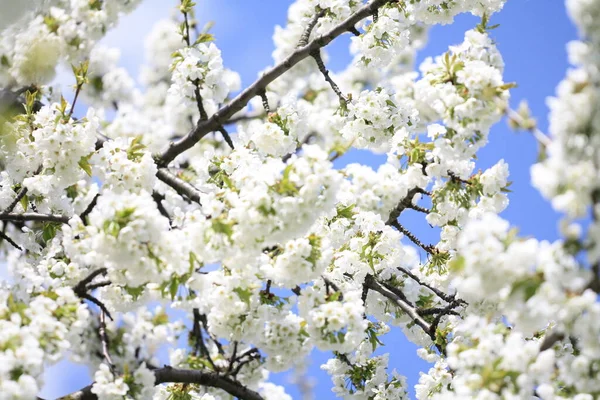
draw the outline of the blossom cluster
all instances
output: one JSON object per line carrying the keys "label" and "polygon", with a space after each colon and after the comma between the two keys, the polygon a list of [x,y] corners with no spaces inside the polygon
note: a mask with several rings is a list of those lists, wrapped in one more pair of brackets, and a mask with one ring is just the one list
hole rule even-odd
{"label": "blossom cluster", "polygon": [[[138,0],[52,0],[4,30],[0,39],[0,261],[6,261],[14,282],[0,289],[0,399],[34,398],[42,387],[43,368],[64,358],[88,366],[94,381],[89,390],[100,399],[217,400],[233,397],[291,400],[284,388],[269,382],[269,374],[301,367],[314,348],[331,354],[321,368],[331,376],[335,396],[357,400],[408,399],[408,380],[389,366],[395,352],[386,353],[386,336],[398,331],[419,347],[418,354],[433,365],[415,387],[418,399],[591,398],[600,396],[600,316],[598,262],[600,256],[598,122],[600,32],[593,20],[600,12],[598,0],[566,0],[569,13],[578,26],[582,39],[569,45],[572,69],[550,101],[550,136],[541,160],[532,168],[532,182],[566,217],[561,226],[565,237],[553,243],[523,237],[498,215],[508,206],[509,165],[502,159],[486,170],[477,170],[477,152],[486,145],[492,128],[507,112],[512,83],[504,82],[504,62],[492,35],[489,17],[503,8],[504,0],[426,0],[414,1],[296,0],[289,8],[287,26],[275,28],[274,67],[240,96],[230,99],[241,83],[238,74],[226,68],[215,36],[198,28],[192,0],[179,0],[179,14],[155,24],[145,44],[146,60],[137,79],[118,64],[119,51],[94,45]],[[461,12],[481,17],[481,23],[465,33],[463,42],[424,62],[414,72],[417,50],[424,46],[429,25],[450,23]],[[341,72],[328,71],[325,45],[343,31],[350,31],[352,62]],[[58,63],[73,64],[75,93],[64,93],[51,82]],[[337,160],[356,149],[386,156],[378,168]],[[426,242],[409,229],[408,213],[419,216],[439,234],[439,241]],[[594,218],[586,232],[574,220],[591,212]],[[168,371],[176,378],[156,388],[158,374]],[[89,106],[83,118],[78,100]],[[163,366],[167,347],[170,366]]]}

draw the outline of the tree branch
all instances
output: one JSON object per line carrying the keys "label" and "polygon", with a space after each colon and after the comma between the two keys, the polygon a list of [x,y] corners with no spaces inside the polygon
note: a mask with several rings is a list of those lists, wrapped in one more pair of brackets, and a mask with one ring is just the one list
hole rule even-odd
{"label": "tree branch", "polygon": [[29,213],[7,213],[5,214],[0,214],[0,220],[5,221],[14,221],[21,222],[30,221],[53,222],[68,224],[70,217],[61,215],[51,214]]}
{"label": "tree branch", "polygon": [[528,126],[527,121],[517,112],[510,108],[506,108],[505,112],[507,117],[519,128],[524,129],[532,133],[535,139],[544,147],[548,147],[552,142],[552,140],[538,128],[535,124],[531,126]]}
{"label": "tree branch", "polygon": [[276,79],[316,51],[324,47],[340,35],[351,30],[356,24],[391,0],[374,0],[359,9],[349,17],[328,32],[312,40],[305,46],[298,48],[284,60],[269,70],[226,105],[219,110],[206,121],[200,121],[197,126],[182,138],[172,143],[163,151],[155,156],[156,162],[162,167],[166,166],[179,155],[193,146],[208,133],[216,130],[237,112],[241,110],[251,99],[257,95]]}
{"label": "tree branch", "polygon": [[269,104],[267,95],[265,90],[262,90],[259,94],[261,98],[263,107],[265,111],[266,115],[269,115],[271,112]]}
{"label": "tree branch", "polygon": [[[430,290],[443,300],[449,303],[455,301],[455,295],[449,295],[430,285],[426,283],[421,281],[417,276],[410,271],[402,267],[397,267],[401,272],[408,276],[420,285],[425,287]],[[459,300],[463,303],[465,301]]]}
{"label": "tree branch", "polygon": [[168,185],[172,188],[179,194],[201,205],[200,193],[195,187],[179,178],[165,168],[160,168],[157,172],[156,176],[162,181]]}
{"label": "tree branch", "polygon": [[402,212],[407,208],[411,208],[413,205],[412,200],[416,194],[421,193],[425,193],[425,191],[418,187],[416,187],[409,190],[407,194],[390,213],[390,215],[386,223],[387,225],[391,225],[393,221],[396,221]]}
{"label": "tree branch", "polygon": [[389,224],[402,233],[407,237],[414,243],[420,247],[428,253],[432,255],[436,254],[438,252],[436,248],[432,245],[426,245],[419,240],[414,234],[405,228],[397,221],[393,221]]}
{"label": "tree branch", "polygon": [[6,214],[11,212],[16,206],[19,202],[26,194],[28,189],[26,187],[22,187],[15,198],[11,203],[3,212],[3,214]]}
{"label": "tree branch", "polygon": [[342,93],[338,86],[329,75],[329,70],[325,67],[324,63],[320,54],[320,49],[312,53],[311,54],[316,63],[319,70],[331,87],[334,92],[340,100],[340,104],[348,102]]}
{"label": "tree branch", "polygon": [[[194,384],[221,389],[233,396],[243,400],[265,400],[260,394],[246,387],[240,383],[230,378],[221,375],[217,373],[197,370],[190,370],[173,368],[169,366],[154,370],[155,380],[156,385],[163,383],[181,383]],[[60,398],[59,400],[96,400],[99,398],[91,391],[93,384],[76,392]]]}
{"label": "tree branch", "polygon": [[[377,292],[393,302],[413,320],[417,325],[423,329],[425,333],[431,337],[431,325],[424,320],[418,313],[416,309],[408,304],[396,294],[382,285],[381,283],[377,282],[372,275],[366,275],[365,284],[369,289]],[[431,340],[435,340],[434,336]]]}
{"label": "tree branch", "polygon": [[83,212],[80,215],[81,220],[85,222],[87,217],[92,211],[97,204],[98,199],[100,195],[101,194],[96,194],[93,199]]}
{"label": "tree branch", "polygon": [[303,47],[307,45],[310,38],[310,36],[319,19],[325,15],[326,11],[327,10],[320,10],[319,12],[315,14],[311,20],[310,20],[302,34],[297,46],[298,47]]}
{"label": "tree branch", "polygon": [[21,251],[23,250],[18,244],[7,235],[4,231],[0,231],[0,238],[4,240],[15,248]]}

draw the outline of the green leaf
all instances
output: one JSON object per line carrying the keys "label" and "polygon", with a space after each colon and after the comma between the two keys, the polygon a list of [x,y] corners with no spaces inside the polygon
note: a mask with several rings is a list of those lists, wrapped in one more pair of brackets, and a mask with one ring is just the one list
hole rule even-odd
{"label": "green leaf", "polygon": [[21,198],[20,203],[22,207],[24,212],[25,212],[28,210],[29,202],[28,196],[26,194]]}
{"label": "green leaf", "polygon": [[174,300],[177,294],[178,288],[179,288],[179,284],[177,280],[176,279],[172,279],[169,284],[169,293],[171,297],[171,300]]}
{"label": "green leaf", "polygon": [[43,18],[44,23],[47,27],[48,29],[51,33],[55,33],[57,32],[60,25],[59,24],[57,19],[49,15],[45,15]]}
{"label": "green leaf", "polygon": [[292,196],[299,193],[299,191],[295,184],[291,182],[289,176],[293,169],[293,165],[289,165],[284,169],[282,179],[274,185],[275,191],[280,194],[286,196]]}
{"label": "green leaf", "polygon": [[338,301],[341,295],[341,292],[334,292],[327,296],[326,299],[327,302],[331,302]]}
{"label": "green leaf", "polygon": [[45,222],[43,225],[42,234],[42,238],[44,242],[48,242],[52,240],[55,236],[60,226],[58,223],[52,222]]}
{"label": "green leaf", "polygon": [[251,300],[252,295],[252,291],[250,289],[246,288],[240,288],[238,287],[234,289],[233,290],[243,302],[249,305]]}
{"label": "green leaf", "polygon": [[230,238],[233,234],[233,222],[227,222],[221,217],[210,220],[212,221],[212,227],[214,232],[224,234]]}
{"label": "green leaf", "polygon": [[537,291],[540,287],[543,282],[543,276],[534,276],[517,282],[512,286],[511,295],[512,295],[518,292],[522,292],[524,296],[524,301],[527,301],[536,294]]}
{"label": "green leaf", "polygon": [[90,155],[83,157],[81,157],[78,163],[80,167],[87,175],[91,177],[92,175],[92,169],[89,160],[91,157],[91,153]]}
{"label": "green leaf", "polygon": [[194,43],[194,44],[198,44],[202,43],[211,42],[215,40],[214,36],[212,34],[206,33],[201,33],[198,37]]}
{"label": "green leaf", "polygon": [[201,31],[201,33],[208,33],[212,28],[215,24],[215,22],[213,21],[208,21],[204,26]]}
{"label": "green leaf", "polygon": [[465,258],[462,256],[458,256],[449,262],[449,271],[453,273],[460,273],[463,269],[464,271],[465,263]]}
{"label": "green leaf", "polygon": [[345,207],[341,206],[343,205],[338,205],[336,208],[336,215],[338,218],[342,218],[351,219],[355,214],[354,209],[356,204],[352,204]]}
{"label": "green leaf", "polygon": [[124,288],[127,293],[132,296],[134,300],[136,300],[140,297],[143,292],[145,288],[145,286],[143,285],[141,286],[135,287],[125,286]]}
{"label": "green leaf", "polygon": [[102,0],[89,0],[89,6],[91,10],[94,10],[98,11],[102,10],[102,6],[103,2]]}

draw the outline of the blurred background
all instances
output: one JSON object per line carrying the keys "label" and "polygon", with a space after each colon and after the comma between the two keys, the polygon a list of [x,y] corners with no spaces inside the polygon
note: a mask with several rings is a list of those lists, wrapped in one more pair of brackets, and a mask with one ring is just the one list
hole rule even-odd
{"label": "blurred background", "polygon": [[[576,30],[568,19],[563,0],[509,0],[502,11],[492,17],[491,23],[501,25],[490,33],[497,43],[506,63],[505,82],[516,82],[519,86],[512,90],[511,105],[515,110],[522,99],[527,99],[541,130],[547,132],[547,115],[546,98],[554,94],[555,87],[563,77],[568,66],[565,44],[576,37]],[[275,25],[285,25],[289,0],[197,0],[197,16],[201,26],[212,20],[216,23],[211,30],[221,51],[225,66],[240,73],[243,88],[253,82],[260,71],[272,65],[272,37]],[[489,143],[478,155],[478,168],[486,169],[502,158],[509,164],[513,183],[509,207],[501,215],[519,229],[522,236],[534,236],[540,239],[554,240],[558,237],[557,216],[536,190],[531,187],[529,169],[537,158],[537,143],[531,134],[524,132],[514,133],[503,120],[492,129]],[[140,64],[144,56],[144,39],[157,20],[170,17],[178,0],[146,0],[131,14],[121,19],[120,24],[103,39],[103,44],[121,49],[121,66],[126,67],[134,78],[138,76]],[[411,396],[414,397],[414,386],[418,381],[420,371],[427,371],[431,366],[417,357],[415,346],[405,340],[399,329],[394,329],[382,339],[386,346],[382,349],[390,353],[390,367],[407,377]],[[62,361],[47,371],[46,386],[40,395],[44,398],[55,398],[74,391],[90,383],[91,379],[86,368]],[[462,43],[464,32],[477,24],[479,19],[470,15],[461,15],[453,25],[432,27],[428,44],[420,53],[417,66],[425,57],[445,53],[449,45]],[[314,382],[313,394],[315,399],[336,398],[331,391],[331,378],[319,367],[329,359],[327,354],[315,351],[310,359],[304,378]],[[328,68],[334,71],[342,70],[351,59],[348,53],[349,34],[337,39],[328,49],[330,56]],[[406,214],[402,222],[425,242],[432,242],[438,238],[438,231],[430,228],[422,217]],[[354,150],[336,161],[338,168],[354,161],[376,167],[386,158]],[[285,386],[293,399],[302,398],[298,385],[291,382],[293,373],[272,374],[272,382]],[[58,78],[66,93],[72,82],[70,71],[59,74]],[[9,17],[10,11],[4,0],[0,0],[0,22]]]}

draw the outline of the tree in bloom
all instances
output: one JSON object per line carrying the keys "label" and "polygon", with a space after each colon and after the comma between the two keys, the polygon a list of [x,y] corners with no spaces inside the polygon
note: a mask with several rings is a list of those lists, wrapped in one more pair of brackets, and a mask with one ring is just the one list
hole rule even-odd
{"label": "tree in bloom", "polygon": [[[314,348],[330,355],[321,368],[330,375],[333,394],[350,400],[409,399],[407,379],[388,365],[398,354],[384,346],[383,338],[392,328],[419,347],[417,354],[432,365],[414,387],[417,399],[600,399],[600,37],[600,0],[565,0],[581,39],[568,45],[570,69],[550,100],[549,135],[540,132],[525,106],[513,111],[507,103],[514,84],[504,80],[504,61],[496,45],[490,21],[506,0],[296,0],[289,8],[287,25],[275,27],[273,63],[242,91],[239,75],[225,66],[215,37],[197,24],[192,0],[180,0],[172,17],[156,23],[145,42],[146,56],[137,79],[118,66],[119,50],[96,45],[122,15],[133,10],[140,0],[45,0],[28,9],[16,6],[0,17],[0,258],[10,273],[0,289],[0,399],[39,399],[45,369],[64,359],[87,366],[94,378],[68,399],[243,400],[291,400],[285,388],[270,381],[269,374],[302,367]],[[532,183],[561,215],[561,239],[551,242],[525,237],[498,215],[509,205],[509,166],[503,159],[484,171],[476,170],[477,153],[487,144],[490,129],[505,116],[514,127],[531,131],[540,143],[540,159],[531,169]],[[425,44],[429,27],[450,23],[462,12],[478,16],[481,22],[464,33],[464,40],[415,68],[416,54]],[[342,35],[350,36],[351,63],[338,73],[328,71],[328,45]],[[335,169],[332,162],[355,148],[388,156],[379,169],[356,163]],[[439,240],[428,244],[404,226],[407,213],[418,215],[439,232]],[[61,91],[53,79],[60,64],[72,66],[73,91]],[[76,103],[89,105],[84,113],[75,112]],[[158,355],[166,344],[169,357]]]}

